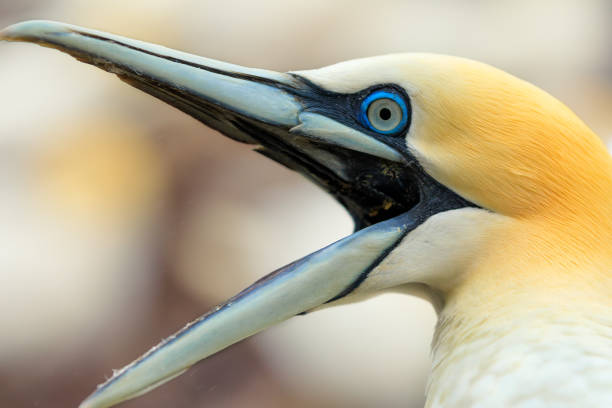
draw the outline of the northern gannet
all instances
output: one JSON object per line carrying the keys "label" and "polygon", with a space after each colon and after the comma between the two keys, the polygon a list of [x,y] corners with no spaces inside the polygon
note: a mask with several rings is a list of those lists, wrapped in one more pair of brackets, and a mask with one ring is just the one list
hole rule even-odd
{"label": "northern gannet", "polygon": [[181,374],[192,365],[226,347],[290,317],[324,307],[357,300],[398,287],[431,300],[440,316],[433,341],[433,366],[427,392],[426,407],[612,407],[612,159],[598,137],[563,104],[537,87],[488,65],[461,58],[429,54],[398,54],[350,61],[315,70],[282,73],[241,67],[98,31],[47,21],[33,21],[13,25],[0,33],[1,40],[32,42],[55,48],[115,74],[124,81],[172,105],[231,138],[254,145],[259,152],[305,175],[341,202],[354,218],[357,232],[276,271],[179,331],[115,374],[81,403],[82,408],[108,407],[137,396]]}

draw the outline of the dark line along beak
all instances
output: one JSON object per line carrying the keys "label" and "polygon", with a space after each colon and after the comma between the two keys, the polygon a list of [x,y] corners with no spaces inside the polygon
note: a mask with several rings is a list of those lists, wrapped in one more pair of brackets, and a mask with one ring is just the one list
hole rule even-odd
{"label": "dark line along beak", "polygon": [[184,328],[117,373],[100,387],[81,404],[81,408],[96,408],[107,407],[142,394],[181,374],[188,368],[199,361],[239,341],[282,321],[326,303],[348,289],[376,266],[380,259],[399,242],[408,229],[405,215],[360,231],[278,270],[265,277],[234,297]]}
{"label": "dark line along beak", "polygon": [[376,139],[316,112],[318,106],[337,106],[336,100],[295,75],[242,67],[177,51],[160,46],[97,31],[50,21],[30,21],[11,26],[0,32],[0,40],[31,42],[65,52],[84,62],[118,75],[120,79],[172,105],[227,136],[241,142],[257,145],[259,152],[304,175],[336,197],[350,212],[359,228],[390,218],[410,208],[413,204],[405,205],[406,199],[415,195],[402,193],[395,182],[386,176],[376,177],[374,181],[375,186],[364,186],[361,179],[371,179],[370,168],[374,166],[382,167],[379,174],[396,174],[406,167],[405,158],[395,149]]}
{"label": "dark line along beak", "polygon": [[[117,75],[126,82],[175,106],[228,136],[247,143],[260,144],[260,140],[249,137],[231,121],[237,117],[287,129],[300,125],[303,130],[318,126],[318,122],[309,114],[303,112],[304,108],[293,92],[303,84],[293,75],[260,69],[247,68],[185,53],[160,46],[80,27],[49,21],[29,21],[11,26],[0,32],[0,40],[31,42],[65,52],[86,63],[91,64]],[[393,161],[401,161],[402,157],[393,149],[371,138],[363,138],[353,133],[341,138],[324,132],[313,137],[342,147],[380,156]]]}
{"label": "dark line along beak", "polygon": [[[356,287],[367,275],[399,242],[410,231],[435,211],[466,204],[436,190],[436,204],[420,203],[413,183],[403,182],[396,174],[406,174],[407,164],[402,155],[381,141],[314,111],[307,111],[309,99],[321,94],[309,91],[307,83],[294,75],[240,67],[105,33],[47,21],[32,21],[11,26],[0,33],[0,40],[32,42],[64,51],[81,60],[116,74],[124,81],[171,104],[226,135],[240,141],[261,146],[264,154],[306,175],[338,198],[347,208],[362,227],[370,226],[270,274],[213,311],[192,323],[117,373],[81,404],[81,408],[108,407],[146,392],[178,375],[195,363],[274,324],[343,296]],[[419,186],[420,192],[432,186],[426,183]]]}

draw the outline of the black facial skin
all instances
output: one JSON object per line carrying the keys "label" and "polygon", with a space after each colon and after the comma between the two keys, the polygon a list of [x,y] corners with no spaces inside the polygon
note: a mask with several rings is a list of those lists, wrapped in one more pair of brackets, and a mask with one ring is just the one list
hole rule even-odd
{"label": "black facial skin", "polygon": [[[405,163],[399,163],[325,143],[291,133],[289,128],[272,125],[251,118],[246,114],[232,110],[194,94],[134,71],[130,67],[98,59],[77,50],[62,49],[82,61],[116,74],[125,82],[181,110],[210,127],[239,142],[258,145],[258,152],[302,174],[336,198],[351,214],[357,230],[409,211],[417,207],[429,207],[428,202],[437,202],[439,211],[475,205],[463,199],[430,177],[406,148],[405,136],[410,126],[412,110],[409,97],[403,88],[395,84],[378,84],[351,94],[331,92],[298,75],[293,75],[295,81],[291,85],[238,72],[226,71],[155,53],[113,40],[83,32],[78,34],[121,45],[147,54],[218,74],[265,84],[279,89],[295,97],[303,106],[304,111],[323,115],[387,144],[405,157]],[[406,103],[409,117],[405,128],[392,135],[378,134],[359,121],[360,108],[364,99],[375,90],[384,90],[400,96]],[[324,156],[332,159],[342,167],[339,175],[337,168],[333,171],[314,158]],[[421,216],[430,216],[432,211],[425,211]]]}
{"label": "black facial skin", "polygon": [[[304,111],[321,114],[360,131],[392,147],[405,157],[406,163],[399,163],[289,133],[289,129],[268,124],[202,99],[149,78],[120,75],[124,81],[184,111],[210,127],[240,142],[259,145],[258,152],[302,174],[336,198],[351,214],[357,230],[411,210],[425,197],[443,196],[455,207],[475,206],[453,193],[426,174],[418,162],[406,149],[404,136],[410,125],[410,121],[397,135],[382,135],[371,130],[359,121],[359,114],[362,101],[373,91],[383,89],[401,95],[410,107],[408,96],[396,85],[385,84],[372,87],[353,94],[342,94],[326,91],[298,77],[297,87],[289,87],[284,84],[266,84],[275,86],[297,97],[304,107]],[[324,155],[332,156],[343,166],[342,177],[313,158]]]}
{"label": "black facial skin", "polygon": [[[362,133],[370,135],[374,138],[389,145],[399,152],[405,151],[405,137],[411,125],[412,109],[409,97],[403,88],[391,83],[375,85],[351,94],[336,93],[323,89],[302,76],[294,75],[294,77],[303,83],[303,87],[292,90],[303,102],[306,112],[316,113],[330,118],[349,127],[358,129]],[[392,134],[381,134],[371,129],[359,120],[362,103],[369,95],[377,91],[384,91],[395,94],[405,101],[408,115],[406,125]]]}
{"label": "black facial skin", "polygon": [[[265,143],[261,153],[303,174],[327,191],[345,206],[354,219],[356,230],[391,218],[414,209],[419,209],[419,224],[437,212],[474,205],[443,186],[428,175],[406,148],[405,136],[410,126],[412,111],[409,97],[404,89],[394,84],[379,84],[351,94],[343,94],[325,90],[301,76],[294,75],[299,85],[295,87],[278,86],[299,99],[304,107],[304,111],[320,114],[361,132],[390,146],[404,156],[406,163],[399,163],[362,153],[327,144],[314,142],[310,139],[303,139],[313,153],[305,156],[291,147],[276,143],[268,147]],[[406,102],[408,117],[406,126],[391,135],[381,134],[372,130],[359,120],[362,103],[372,92],[383,90],[398,95]],[[318,151],[324,151],[335,156],[344,166],[344,173],[348,176],[349,182],[343,180],[319,163],[311,160]]]}

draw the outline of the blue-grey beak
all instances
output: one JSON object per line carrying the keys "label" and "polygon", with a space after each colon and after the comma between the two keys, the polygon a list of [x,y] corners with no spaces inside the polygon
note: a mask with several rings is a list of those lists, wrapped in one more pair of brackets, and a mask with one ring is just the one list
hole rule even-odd
{"label": "blue-grey beak", "polygon": [[178,375],[197,362],[274,324],[340,298],[354,290],[408,232],[418,226],[432,211],[465,205],[454,197],[448,198],[443,190],[436,191],[434,204],[419,199],[425,189],[437,188],[423,178],[407,156],[388,144],[337,119],[341,114],[328,113],[338,107],[343,97],[319,88],[297,75],[240,67],[101,32],[49,21],[32,21],[11,26],[0,33],[0,40],[32,42],[57,49],[117,75],[126,82],[174,106],[233,139],[256,145],[259,152],[305,175],[337,198],[354,217],[358,232],[272,273],[175,334],[117,373],[84,401],[80,407],[108,407],[141,394]]}

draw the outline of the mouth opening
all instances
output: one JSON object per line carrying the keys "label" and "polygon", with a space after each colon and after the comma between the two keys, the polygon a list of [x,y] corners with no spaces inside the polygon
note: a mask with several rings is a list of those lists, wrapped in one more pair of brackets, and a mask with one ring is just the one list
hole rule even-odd
{"label": "mouth opening", "polygon": [[351,215],[355,224],[355,231],[408,212],[420,202],[420,192],[417,174],[418,170],[414,169],[412,164],[394,162],[371,155],[316,141],[295,135],[291,135],[291,144],[285,141],[287,134],[284,130],[242,117],[235,117],[232,121],[232,125],[259,143],[258,152],[303,175],[329,193],[345,207]]}
{"label": "mouth opening", "polygon": [[[407,212],[414,208],[421,200],[418,165],[413,161],[399,163],[376,156],[310,139],[296,134],[291,134],[288,127],[268,124],[223,107],[199,96],[146,76],[136,76],[123,72],[117,74],[121,80],[172,105],[212,128],[237,141],[257,146],[256,151],[303,175],[329,193],[345,207],[353,219],[356,231]],[[288,92],[295,94],[299,89],[276,83],[277,88],[283,88]]]}

